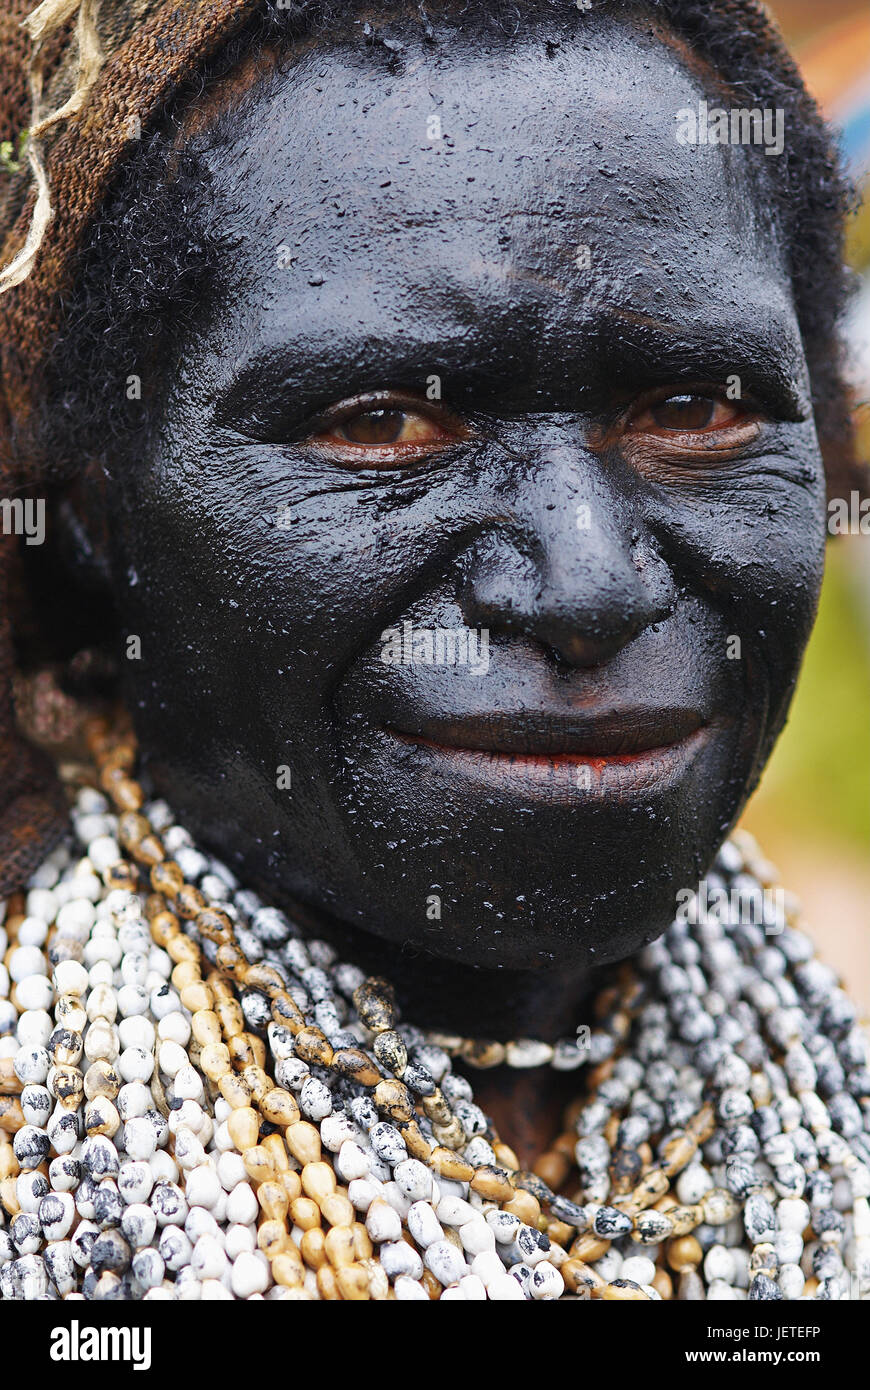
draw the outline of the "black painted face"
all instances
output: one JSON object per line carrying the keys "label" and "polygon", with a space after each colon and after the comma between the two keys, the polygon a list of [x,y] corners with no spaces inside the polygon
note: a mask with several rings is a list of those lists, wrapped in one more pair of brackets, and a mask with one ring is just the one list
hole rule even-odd
{"label": "black painted face", "polygon": [[158,783],[193,830],[279,900],[304,902],[377,935],[471,964],[566,968],[625,957],[672,919],[678,889],[696,883],[757,777],[780,727],[814,612],[822,568],[823,480],[789,281],[765,205],[747,171],[759,152],[677,143],[675,113],[705,95],[665,42],[599,22],[577,37],[543,28],[516,42],[477,37],[424,48],[409,31],[398,71],[362,45],[313,52],[248,96],[232,135],[204,156],[214,195],[213,225],[228,241],[221,277],[194,326],[177,338],[157,444],[110,488],[117,578],[127,630],[142,636],[142,661],[129,663],[141,738]]}

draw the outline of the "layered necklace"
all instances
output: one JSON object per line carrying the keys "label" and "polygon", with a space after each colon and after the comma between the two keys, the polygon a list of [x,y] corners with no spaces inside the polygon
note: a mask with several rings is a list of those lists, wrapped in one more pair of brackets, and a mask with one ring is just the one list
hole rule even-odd
{"label": "layered necklace", "polygon": [[[148,800],[136,777],[134,740],[103,719],[86,727],[93,768],[67,767],[75,842],[59,847],[5,907],[0,970],[0,1298],[11,1299],[547,1300],[845,1299],[870,1296],[870,1077],[868,1045],[852,1004],[789,911],[772,924],[743,909],[770,888],[769,872],[747,836],[726,842],[708,879],[719,888],[715,906],[680,916],[662,937],[616,971],[595,1002],[593,1025],[553,1046],[530,1039],[499,1043],[428,1034],[400,1020],[389,983],[369,977],[240,884],[225,866],[200,851],[163,802]],[[553,1146],[526,1172],[476,1102],[464,1067],[502,1065],[578,1070],[578,1095]]]}

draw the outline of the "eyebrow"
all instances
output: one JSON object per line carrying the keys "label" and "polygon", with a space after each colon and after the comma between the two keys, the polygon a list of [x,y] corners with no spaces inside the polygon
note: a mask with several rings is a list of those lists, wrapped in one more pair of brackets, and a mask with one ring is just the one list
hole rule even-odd
{"label": "eyebrow", "polygon": [[[750,395],[782,418],[799,422],[811,412],[801,338],[793,317],[767,304],[751,318],[743,313],[703,324],[693,317],[669,320],[624,306],[608,305],[586,317],[564,362],[575,407],[613,394],[614,372],[626,388],[620,393],[630,399],[643,391],[670,384],[725,380],[732,374],[740,378],[740,395]],[[324,371],[316,338],[303,334],[252,351],[241,363],[213,406],[213,421],[230,426],[243,414],[247,421],[262,415],[262,425],[291,414],[301,421],[333,402],[371,390],[412,384],[422,391],[428,375],[454,353],[460,326],[457,322],[455,336],[440,332],[427,339],[350,332],[324,325],[321,338],[334,362],[336,344],[340,344],[340,356],[348,365],[346,374],[335,380],[335,365]],[[523,395],[523,386],[503,367],[508,340],[497,333],[486,367],[463,368],[460,361],[444,378],[444,399],[474,399],[478,408],[497,414],[508,393],[515,409],[522,398],[542,409],[540,393]],[[533,356],[533,343],[518,343],[519,352]],[[483,356],[478,342],[475,357]]]}

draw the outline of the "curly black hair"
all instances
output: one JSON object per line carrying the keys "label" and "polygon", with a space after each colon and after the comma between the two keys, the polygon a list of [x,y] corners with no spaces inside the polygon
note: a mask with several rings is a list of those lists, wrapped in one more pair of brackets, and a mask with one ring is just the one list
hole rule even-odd
{"label": "curly black hair", "polygon": [[715,94],[741,106],[783,109],[788,141],[781,158],[756,161],[754,175],[783,234],[812,387],[815,418],[825,460],[830,496],[847,496],[852,488],[864,489],[864,476],[855,461],[850,405],[844,380],[838,326],[851,284],[843,263],[843,233],[851,196],[827,128],[796,67],[757,0],[566,0],[436,0],[426,8],[421,0],[397,0],[379,8],[378,16],[356,0],[271,0],[199,75],[197,83],[178,92],[157,128],[147,133],[122,169],[87,241],[61,332],[48,359],[40,428],[61,471],[74,472],[83,463],[133,443],[141,448],[148,401],[129,406],[121,383],[132,372],[156,389],[160,342],[169,325],[191,310],[216,263],[215,246],[197,229],[208,193],[197,158],[197,137],[180,139],[186,115],[246,57],[266,47],[288,52],[302,40],[327,46],[338,35],[357,34],[387,70],[401,64],[401,44],[391,23],[412,16],[427,43],[445,44],[458,27],[484,24],[512,36],[531,23],[576,14],[577,26],[594,24],[597,14],[623,15],[627,22],[652,24],[669,36]]}

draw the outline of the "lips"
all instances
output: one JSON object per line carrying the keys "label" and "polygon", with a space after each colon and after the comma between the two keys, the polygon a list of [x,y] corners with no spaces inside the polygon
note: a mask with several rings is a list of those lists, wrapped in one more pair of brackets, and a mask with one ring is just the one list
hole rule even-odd
{"label": "lips", "polygon": [[420,718],[411,730],[389,726],[384,732],[419,757],[421,771],[443,776],[451,786],[462,778],[470,791],[474,787],[574,806],[584,803],[633,804],[638,797],[665,792],[678,786],[709,738],[710,727],[697,712],[685,709],[638,707],[594,715],[566,716],[527,711],[516,715],[502,713],[449,718]]}
{"label": "lips", "polygon": [[576,716],[553,715],[540,711],[524,711],[513,714],[502,712],[450,717],[424,717],[405,727],[391,726],[391,731],[404,740],[444,749],[504,756],[513,760],[629,761],[654,750],[663,750],[685,741],[701,729],[705,721],[694,709],[633,707],[596,714],[585,712]]}

